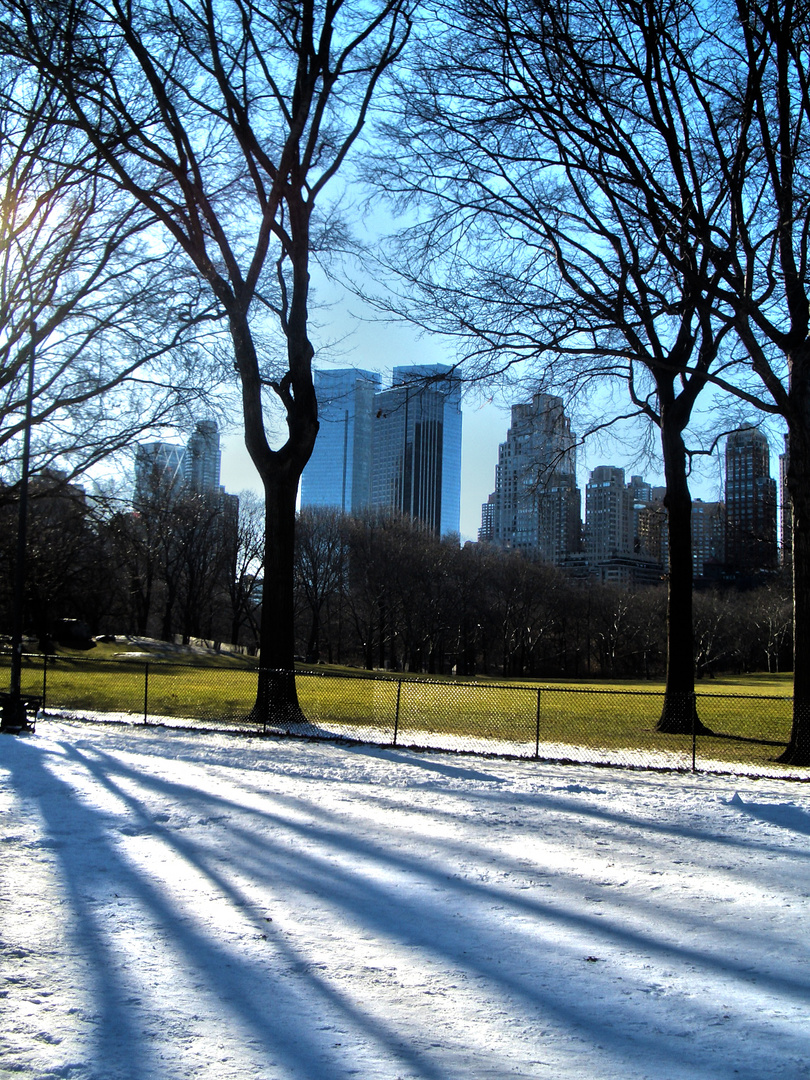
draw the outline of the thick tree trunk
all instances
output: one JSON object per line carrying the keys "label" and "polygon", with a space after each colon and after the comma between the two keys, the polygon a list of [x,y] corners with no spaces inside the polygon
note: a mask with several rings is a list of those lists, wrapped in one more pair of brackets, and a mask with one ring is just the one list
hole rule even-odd
{"label": "thick tree trunk", "polygon": [[695,700],[693,619],[692,601],[693,579],[691,528],[692,501],[687,478],[687,458],[678,415],[671,410],[661,407],[661,438],[665,470],[666,492],[664,503],[667,510],[667,524],[669,543],[669,574],[667,604],[667,655],[665,699],[657,730],[664,733],[691,734],[693,729],[704,734],[707,730],[698,719]]}
{"label": "thick tree trunk", "polygon": [[263,383],[246,312],[234,307],[230,314],[230,328],[241,381],[246,446],[263,482],[265,497],[265,555],[262,612],[260,631],[260,671],[252,721],[263,725],[299,723],[305,719],[297,698],[294,670],[294,550],[296,502],[300,477],[312,453],[318,429],[317,405],[311,370],[313,349],[307,335],[308,259],[308,228],[306,207],[290,207],[292,233],[296,238],[290,257],[292,288],[286,327],[288,372],[272,387],[285,409],[289,438],[279,450],[270,449],[266,436],[262,398]]}
{"label": "thick tree trunk", "polygon": [[793,622],[793,707],[792,726],[789,743],[779,760],[790,765],[810,765],[810,634],[808,630],[810,626],[810,416],[806,424],[801,422],[804,412],[810,412],[810,393],[808,393],[806,409],[801,409],[801,402],[797,403],[798,422],[792,424],[789,434],[789,453],[787,481],[791,502],[792,524]]}
{"label": "thick tree trunk", "polygon": [[298,476],[287,478],[286,484],[280,477],[274,484],[271,478],[265,479],[265,564],[260,631],[260,666],[256,700],[250,719],[257,723],[286,726],[304,721],[305,717],[298,702],[294,673],[294,579],[293,574],[295,518]]}

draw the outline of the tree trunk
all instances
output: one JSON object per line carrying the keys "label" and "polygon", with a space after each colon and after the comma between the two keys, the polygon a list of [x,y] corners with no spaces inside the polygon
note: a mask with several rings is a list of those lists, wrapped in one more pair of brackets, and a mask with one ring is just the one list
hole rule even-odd
{"label": "tree trunk", "polygon": [[667,511],[667,524],[669,543],[669,574],[667,604],[667,655],[665,696],[662,712],[656,727],[660,733],[691,734],[693,729],[704,734],[708,731],[698,719],[695,700],[693,621],[692,601],[693,579],[691,530],[692,501],[687,478],[687,459],[678,415],[673,409],[661,406],[661,438],[665,470],[666,490],[664,505]]}
{"label": "tree trunk", "polygon": [[265,479],[265,564],[260,631],[260,665],[256,700],[250,719],[265,726],[270,723],[283,726],[306,721],[298,701],[294,673],[294,578],[293,574],[294,556],[295,514],[298,480],[297,476],[284,480]]}
{"label": "tree trunk", "polygon": [[[798,422],[792,425],[789,434],[789,452],[787,483],[791,501],[792,523],[793,623],[793,706],[792,727],[788,746],[779,759],[783,763],[794,765],[810,765],[810,635],[808,631],[810,624],[810,420],[806,423]],[[798,413],[801,417],[805,411],[799,402]],[[810,409],[810,393],[807,394],[807,408]]]}
{"label": "tree trunk", "polygon": [[318,429],[317,405],[311,370],[313,349],[307,334],[308,262],[308,209],[302,205],[290,205],[292,286],[286,325],[288,372],[272,387],[286,410],[288,439],[278,451],[270,448],[266,436],[262,398],[263,382],[246,311],[232,305],[230,313],[230,330],[241,381],[246,446],[263,483],[265,495],[265,550],[263,596],[259,646],[260,668],[256,699],[250,721],[264,725],[299,723],[306,720],[298,702],[294,671],[294,548],[296,503],[300,477],[314,447]]}

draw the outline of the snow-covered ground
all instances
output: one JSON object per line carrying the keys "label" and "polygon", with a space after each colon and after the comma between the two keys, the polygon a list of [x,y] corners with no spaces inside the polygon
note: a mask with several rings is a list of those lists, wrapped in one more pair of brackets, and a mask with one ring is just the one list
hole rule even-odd
{"label": "snow-covered ground", "polygon": [[810,789],[798,783],[569,767],[294,740],[46,721],[32,737],[0,736],[0,1076],[42,1080],[289,1080],[492,1080],[509,1077],[590,1080],[706,1078],[761,1080],[810,1078]]}

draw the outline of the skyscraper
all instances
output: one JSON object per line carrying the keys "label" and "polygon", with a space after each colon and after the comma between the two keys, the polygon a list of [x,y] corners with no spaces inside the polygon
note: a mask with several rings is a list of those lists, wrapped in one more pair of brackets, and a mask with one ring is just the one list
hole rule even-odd
{"label": "skyscraper", "polygon": [[695,578],[717,577],[725,563],[726,511],[724,504],[720,502],[705,502],[696,498],[692,504],[691,527],[693,570]]}
{"label": "skyscraper", "polygon": [[185,452],[182,447],[164,442],[156,441],[138,445],[135,452],[135,483],[133,499],[133,506],[136,511],[158,498],[164,501],[176,498],[184,485],[184,468]]}
{"label": "skyscraper", "polygon": [[729,569],[745,573],[775,568],[777,563],[776,522],[776,482],[770,477],[769,444],[764,434],[754,427],[742,427],[728,436],[725,453],[726,471],[726,563]]}
{"label": "skyscraper", "polygon": [[373,405],[371,507],[398,512],[418,519],[439,535],[458,533],[460,522],[460,491],[462,422],[460,381],[452,375],[452,369],[443,365],[416,365],[393,368],[393,386],[375,395]]}
{"label": "skyscraper", "polygon": [[199,494],[205,493],[214,494],[219,493],[221,460],[220,439],[216,422],[209,420],[197,422],[195,431],[189,439],[185,452],[183,466],[186,485],[192,491]]}
{"label": "skyscraper", "polygon": [[500,444],[494,491],[482,508],[482,524],[478,534],[480,540],[538,555],[555,564],[580,547],[580,492],[576,485],[576,437],[571,431],[561,398],[537,392],[529,403],[519,403],[511,408],[511,423],[505,443]]}
{"label": "skyscraper", "polygon": [[170,443],[158,441],[137,445],[135,453],[135,484],[133,504],[136,511],[145,500],[172,500],[187,492],[219,496],[221,455],[218,428],[215,421],[207,420],[198,422],[185,447]]}
{"label": "skyscraper", "polygon": [[351,368],[335,370],[315,370],[314,381],[319,410],[320,428],[313,453],[302,475],[301,492],[301,506],[333,506],[347,513],[356,513],[368,507],[371,497],[373,399],[381,384],[381,376],[377,373]]}
{"label": "skyscraper", "polygon": [[585,548],[589,559],[595,564],[616,556],[625,556],[634,554],[634,509],[633,488],[625,486],[625,474],[623,469],[612,466],[600,466],[592,471],[586,490]]}
{"label": "skyscraper", "polygon": [[452,376],[452,369],[442,365],[413,365],[393,368],[393,386],[381,391],[381,375],[355,368],[314,372],[321,427],[312,456],[302,475],[301,506],[334,506],[350,514],[369,508],[402,513],[420,520],[440,535],[458,532],[460,520],[461,430],[460,381]]}

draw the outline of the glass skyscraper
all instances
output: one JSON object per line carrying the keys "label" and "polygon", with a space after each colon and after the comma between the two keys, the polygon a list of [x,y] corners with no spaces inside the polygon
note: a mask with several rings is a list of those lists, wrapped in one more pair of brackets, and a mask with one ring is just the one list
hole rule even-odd
{"label": "glass skyscraper", "polygon": [[369,506],[371,487],[371,454],[373,399],[381,384],[381,377],[378,373],[352,368],[333,370],[315,370],[314,383],[318,401],[320,428],[313,453],[302,475],[301,490],[302,507],[323,506],[335,507],[347,513],[358,513]]}
{"label": "glass skyscraper", "polygon": [[195,431],[188,441],[184,461],[185,480],[189,489],[197,493],[218,493],[220,486],[221,459],[220,438],[216,422],[208,420],[197,423]]}
{"label": "glass skyscraper", "polygon": [[219,495],[221,463],[220,438],[216,421],[199,421],[186,447],[164,442],[153,442],[137,445],[135,453],[135,487],[133,501],[134,509],[157,498],[170,501],[185,493]]}
{"label": "glass skyscraper", "polygon": [[392,387],[382,391],[380,374],[353,369],[314,372],[321,425],[314,452],[302,476],[302,506],[335,506],[351,514],[367,508],[403,513],[421,521],[438,534],[458,533],[460,519],[461,432],[460,383],[444,365],[417,365],[394,368]]}
{"label": "glass skyscraper", "polygon": [[373,461],[371,505],[379,509],[399,512],[418,519],[439,535],[458,534],[460,525],[460,493],[462,421],[460,380],[452,375],[452,369],[443,365],[416,365],[393,368],[393,387],[376,395],[374,405]]}
{"label": "glass skyscraper", "polygon": [[184,484],[184,469],[185,451],[181,446],[157,441],[138,445],[135,452],[135,483],[133,499],[133,508],[138,510],[152,503],[157,498],[163,501],[170,501],[178,496]]}

